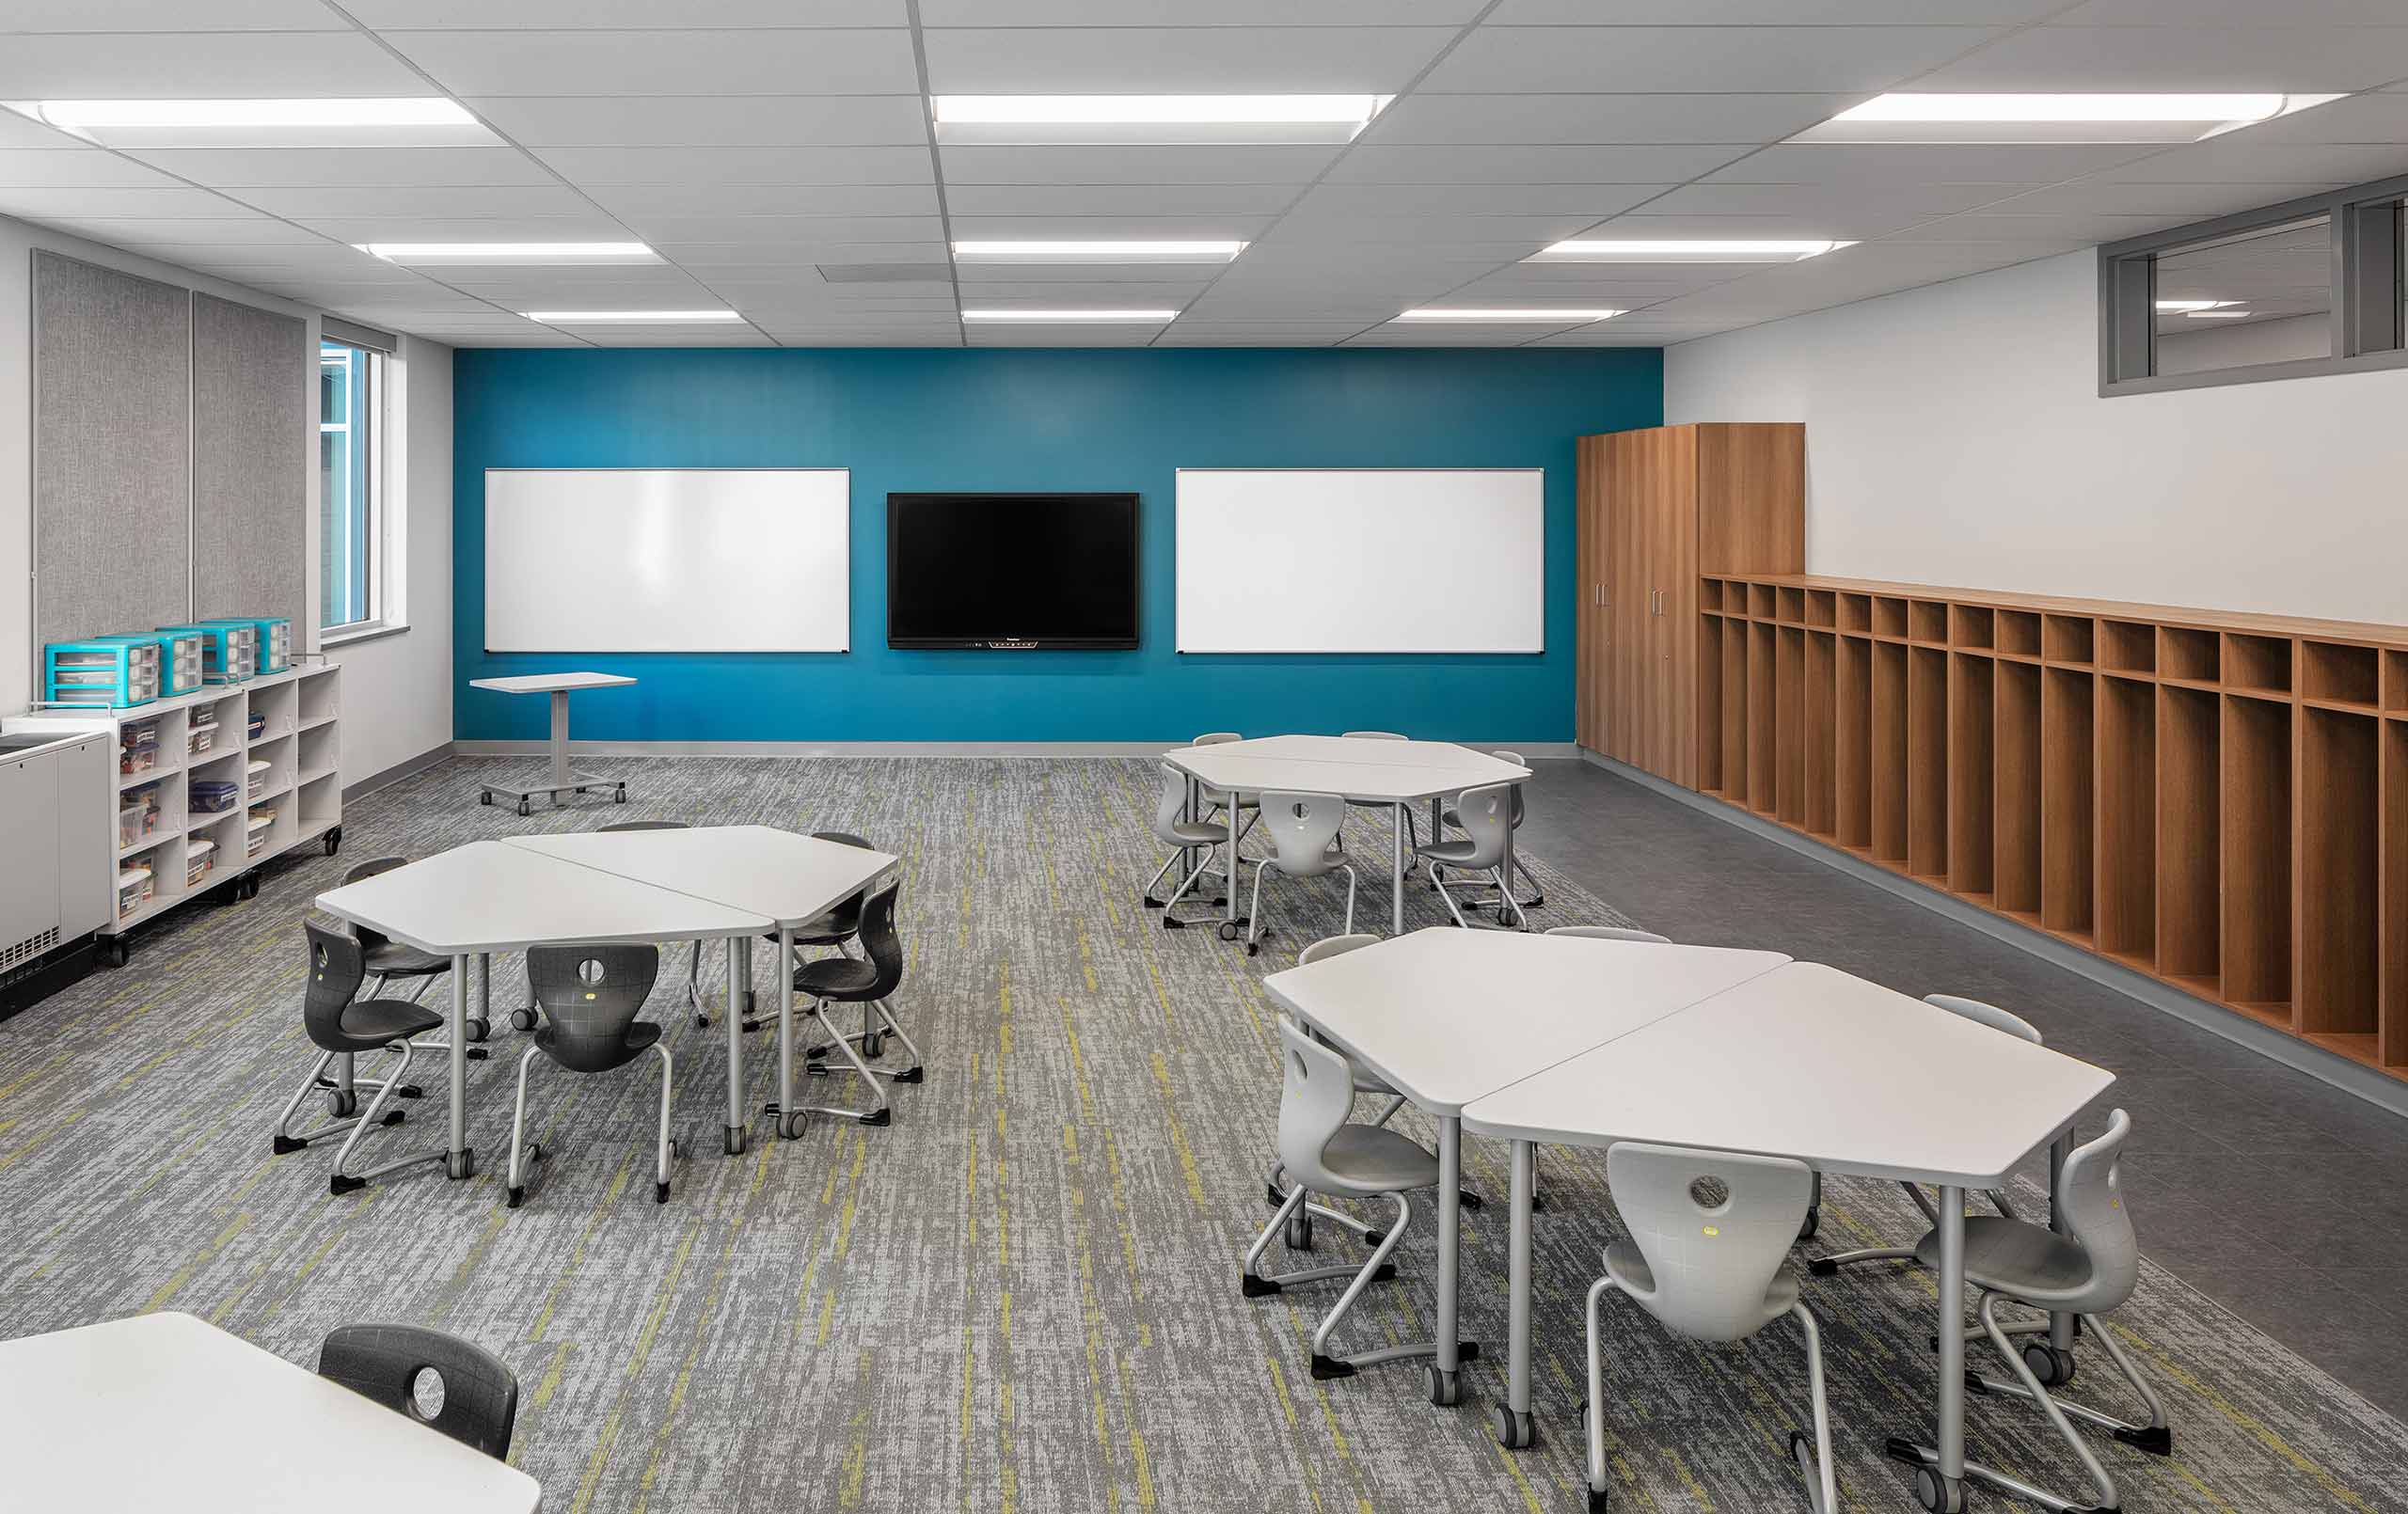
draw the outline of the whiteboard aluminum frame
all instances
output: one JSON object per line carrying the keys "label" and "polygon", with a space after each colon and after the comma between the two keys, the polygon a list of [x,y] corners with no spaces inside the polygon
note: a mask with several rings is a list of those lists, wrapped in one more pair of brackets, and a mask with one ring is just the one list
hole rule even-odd
{"label": "whiteboard aluminum frame", "polygon": [[[1546,469],[1543,466],[1326,466],[1234,465],[1175,467],[1173,497],[1173,649],[1178,655],[1241,657],[1309,656],[1349,657],[1406,656],[1456,657],[1513,657],[1543,656],[1545,653],[1547,562],[1545,483]],[[1534,589],[1540,608],[1537,644],[1527,648],[1454,651],[1400,648],[1329,648],[1235,649],[1192,648],[1181,639],[1178,598],[1180,583],[1176,555],[1179,537],[1180,481],[1190,473],[1381,474],[1528,474],[1537,476],[1541,483],[1540,563]]]}
{"label": "whiteboard aluminum frame", "polygon": [[[840,655],[851,653],[852,567],[851,545],[851,470],[848,465],[790,466],[725,465],[695,467],[655,465],[559,466],[485,466],[480,508],[484,576],[484,596],[481,636],[486,654],[552,656],[591,653],[626,655]],[[834,647],[791,648],[744,648],[590,646],[570,648],[498,648],[492,645],[493,528],[491,481],[498,474],[630,474],[634,473],[729,474],[832,474],[844,476],[846,506],[839,518],[843,538],[838,553],[845,569],[846,608],[842,644]]]}

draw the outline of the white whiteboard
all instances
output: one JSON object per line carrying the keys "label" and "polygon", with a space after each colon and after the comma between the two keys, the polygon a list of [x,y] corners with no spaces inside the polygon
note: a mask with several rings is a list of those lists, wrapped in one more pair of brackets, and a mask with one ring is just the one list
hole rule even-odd
{"label": "white whiteboard", "polygon": [[848,469],[488,469],[485,474],[485,648],[490,651],[592,652],[617,651],[832,652],[848,650]]}
{"label": "white whiteboard", "polygon": [[1545,577],[1544,470],[1538,469],[1410,470],[1180,469],[1176,478],[1177,649],[1183,653],[1534,653],[1544,651]]}

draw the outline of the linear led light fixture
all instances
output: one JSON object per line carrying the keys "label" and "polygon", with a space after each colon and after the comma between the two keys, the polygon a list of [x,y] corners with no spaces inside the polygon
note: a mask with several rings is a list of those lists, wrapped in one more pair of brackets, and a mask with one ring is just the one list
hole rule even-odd
{"label": "linear led light fixture", "polygon": [[2154,309],[2161,313],[2179,313],[2190,314],[2206,312],[2232,306],[2238,302],[2227,300],[2201,299],[2162,299],[2154,302]]}
{"label": "linear led light fixture", "polygon": [[937,140],[949,144],[1349,143],[1393,98],[1385,95],[941,95],[930,98]]}
{"label": "linear led light fixture", "polygon": [[2194,310],[2184,312],[2186,319],[2236,319],[2248,317],[2256,313],[2246,308],[2221,308],[2217,309]]}
{"label": "linear led light fixture", "polygon": [[2196,141],[2342,98],[2337,94],[2230,93],[2210,94],[2096,93],[1964,94],[1905,92],[1877,96],[1789,140],[1799,143],[2004,144],[2028,143],[2150,144]]}
{"label": "linear led light fixture", "polygon": [[1665,263],[1779,263],[1799,261],[1857,244],[1843,240],[1613,239],[1572,239],[1559,242],[1527,259],[1525,262]]}
{"label": "linear led light fixture", "polygon": [[43,101],[37,107],[42,120],[65,130],[79,132],[116,127],[171,128],[357,126],[429,126],[475,125],[474,118],[454,101],[442,97],[362,98]]}
{"label": "linear led light fixture", "polygon": [[663,260],[643,243],[373,243],[354,244],[356,249],[395,263],[463,265],[514,263],[597,265],[657,263]]}
{"label": "linear led light fixture", "polygon": [[1141,264],[1225,263],[1232,260],[1249,244],[1243,241],[956,241],[952,246],[957,262],[1032,264]]}
{"label": "linear led light fixture", "polygon": [[737,322],[743,319],[737,311],[725,308],[678,310],[657,309],[654,310],[522,311],[526,319],[551,324],[578,324],[613,323],[690,323]]}
{"label": "linear led light fixture", "polygon": [[1607,320],[1624,314],[1624,310],[1608,308],[1419,308],[1401,312],[1392,322],[1462,322],[1505,323],[1542,323],[1570,325]]}
{"label": "linear led light fixture", "polygon": [[1114,323],[1161,324],[1174,320],[1180,312],[1173,309],[1120,308],[1046,309],[990,308],[961,309],[961,320],[972,322]]}

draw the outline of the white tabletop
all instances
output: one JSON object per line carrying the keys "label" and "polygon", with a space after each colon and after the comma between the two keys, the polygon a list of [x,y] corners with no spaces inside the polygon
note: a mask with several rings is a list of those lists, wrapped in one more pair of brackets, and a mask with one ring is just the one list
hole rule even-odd
{"label": "white tabletop", "polygon": [[470,844],[321,894],[315,905],[328,913],[437,954],[477,954],[568,941],[654,942],[747,936],[776,928],[770,918],[550,857],[517,845],[489,840]]}
{"label": "white tabletop", "polygon": [[899,861],[890,855],[758,825],[617,832],[595,832],[508,838],[504,844],[765,916],[780,926],[798,926],[859,892]]}
{"label": "white tabletop", "polygon": [[[1791,961],[1782,954],[1431,927],[1265,978],[1269,996],[1422,1109],[1450,1115],[1494,1092]],[[1487,1014],[1489,1006],[1508,1006],[1510,1014]]]}
{"label": "white tabletop", "polygon": [[1797,1158],[1824,1172],[1987,1189],[1997,1187],[2023,1157],[2056,1139],[2114,1080],[2114,1074],[1820,964],[1793,964],[1760,976],[1470,1104],[1463,1112],[1466,1130],[1487,1136],[1592,1146],[1628,1140]]}
{"label": "white tabletop", "polygon": [[540,1485],[521,1472],[188,1315],[165,1312],[0,1343],[0,1464],[7,1507],[55,1514],[173,1509],[184,1514],[401,1514],[440,1509],[464,1514],[531,1514],[540,1505]]}
{"label": "white tabletop", "polygon": [[470,686],[511,694],[544,693],[633,685],[638,681],[630,677],[588,671],[566,672],[473,679]]}
{"label": "white tabletop", "polygon": [[1438,767],[1454,769],[1493,765],[1500,781],[1514,774],[1527,778],[1529,771],[1476,749],[1448,742],[1298,734],[1283,734],[1215,745],[1223,749],[1250,755],[1319,762],[1371,762],[1385,765]]}
{"label": "white tabletop", "polygon": [[[1334,793],[1374,802],[1409,802],[1459,793],[1465,789],[1529,779],[1529,770],[1466,749],[1441,743],[1409,743],[1328,737],[1270,737],[1258,740],[1174,749],[1164,753],[1164,761],[1211,787],[1251,794],[1269,790]],[[1278,743],[1328,743],[1302,750]],[[1337,755],[1339,748],[1354,755]]]}

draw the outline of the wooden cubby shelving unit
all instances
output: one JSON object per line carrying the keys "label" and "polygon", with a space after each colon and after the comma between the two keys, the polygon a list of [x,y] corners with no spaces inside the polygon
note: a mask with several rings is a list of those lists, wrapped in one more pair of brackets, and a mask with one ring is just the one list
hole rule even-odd
{"label": "wooden cubby shelving unit", "polygon": [[2408,1080],[2408,628],[2006,594],[1799,576],[1720,575],[1700,580],[1697,786],[1701,791],[2366,1065]]}

